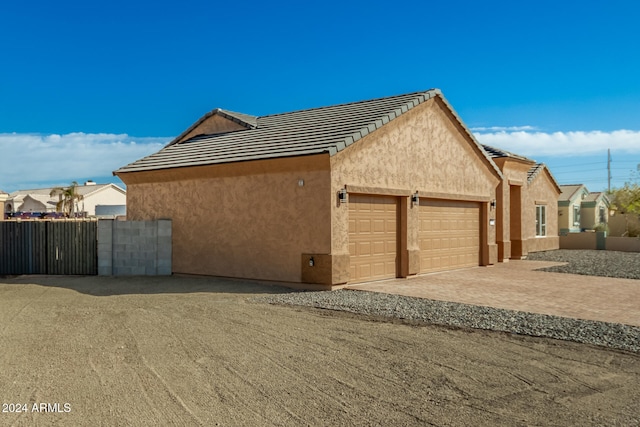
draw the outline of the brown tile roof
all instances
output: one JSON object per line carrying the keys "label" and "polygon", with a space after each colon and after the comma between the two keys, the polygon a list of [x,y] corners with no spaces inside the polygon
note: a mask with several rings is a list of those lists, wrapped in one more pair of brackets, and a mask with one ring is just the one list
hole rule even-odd
{"label": "brown tile roof", "polygon": [[426,91],[364,101],[258,117],[217,109],[202,118],[187,130],[182,135],[196,128],[197,124],[213,114],[220,114],[244,125],[247,129],[219,134],[197,136],[181,142],[179,137],[158,152],[125,166],[114,172],[114,174],[130,172],[186,167],[245,161],[326,153],[333,155],[420,104],[434,97],[439,97],[445,104],[485,157],[498,176],[503,176],[483,150],[437,88]]}

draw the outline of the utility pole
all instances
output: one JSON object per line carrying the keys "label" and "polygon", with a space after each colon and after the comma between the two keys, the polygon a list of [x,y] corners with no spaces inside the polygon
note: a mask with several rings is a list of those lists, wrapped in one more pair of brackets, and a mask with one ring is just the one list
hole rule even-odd
{"label": "utility pole", "polygon": [[608,174],[608,193],[611,193],[611,158],[610,149],[608,149],[608,160],[607,164]]}

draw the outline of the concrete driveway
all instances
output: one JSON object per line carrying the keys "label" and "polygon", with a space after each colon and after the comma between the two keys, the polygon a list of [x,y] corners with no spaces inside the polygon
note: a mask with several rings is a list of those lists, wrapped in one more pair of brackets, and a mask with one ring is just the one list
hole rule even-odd
{"label": "concrete driveway", "polygon": [[622,279],[536,271],[536,269],[563,264],[554,262],[521,260],[498,264],[491,267],[480,267],[415,276],[407,279],[396,279],[352,285],[347,286],[348,289],[372,291],[506,309],[574,318],[609,322],[640,326],[640,280]]}

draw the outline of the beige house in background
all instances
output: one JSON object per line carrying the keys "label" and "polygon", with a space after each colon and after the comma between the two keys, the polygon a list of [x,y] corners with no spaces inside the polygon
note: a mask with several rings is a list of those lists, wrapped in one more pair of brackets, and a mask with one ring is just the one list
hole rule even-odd
{"label": "beige house in background", "polygon": [[[126,205],[126,191],[115,184],[97,184],[92,181],[88,181],[83,185],[79,185],[76,189],[77,193],[83,196],[83,199],[77,202],[77,212],[84,213],[85,216],[94,216],[96,213],[96,205]],[[59,200],[59,196],[52,196],[50,195],[53,188],[43,188],[39,189],[20,190],[10,193],[3,203],[5,214],[11,214],[19,212],[39,212],[43,213],[56,212],[56,206]]]}
{"label": "beige house in background", "polygon": [[609,214],[610,200],[604,192],[590,192],[582,203],[581,206],[581,227],[586,230],[592,230],[599,224],[607,224]]}
{"label": "beige house in background", "polygon": [[[173,272],[312,284],[328,289],[342,284],[399,277],[465,267],[494,264],[498,261],[497,214],[503,209],[497,202],[496,190],[506,177],[474,138],[438,89],[404,95],[260,117],[216,109],[205,115],[162,150],[113,172],[127,185],[127,215],[130,220],[172,219],[173,229]],[[535,206],[528,212],[528,201],[545,202],[552,212],[557,202],[544,184],[540,197],[525,175],[521,185],[531,189],[531,198],[522,197],[522,217],[531,222],[535,219]],[[522,224],[521,241],[528,243],[536,225]],[[552,247],[553,220],[545,232]],[[544,171],[532,183],[543,182],[549,178]]]}
{"label": "beige house in background", "polygon": [[504,177],[497,189],[497,204],[499,208],[496,217],[496,239],[498,247],[498,260],[503,261],[507,259],[521,259],[526,257],[529,252],[533,252],[559,249],[557,201],[561,190],[548,168],[543,163],[537,163],[533,160],[501,149],[484,145],[483,147],[500,169]]}
{"label": "beige house in background", "polygon": [[607,224],[608,221],[610,201],[604,192],[589,192],[587,188],[582,184],[574,184],[572,185],[560,185],[562,192],[558,201],[558,221],[560,229],[560,233],[569,233],[592,230],[599,224]]}

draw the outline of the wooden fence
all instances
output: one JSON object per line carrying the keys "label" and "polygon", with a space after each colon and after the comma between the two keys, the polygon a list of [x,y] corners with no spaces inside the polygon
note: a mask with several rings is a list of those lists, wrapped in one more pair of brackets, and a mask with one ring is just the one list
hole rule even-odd
{"label": "wooden fence", "polygon": [[39,274],[68,275],[97,275],[97,221],[59,220],[48,221],[44,220],[34,220],[32,221],[0,221],[0,275]]}

